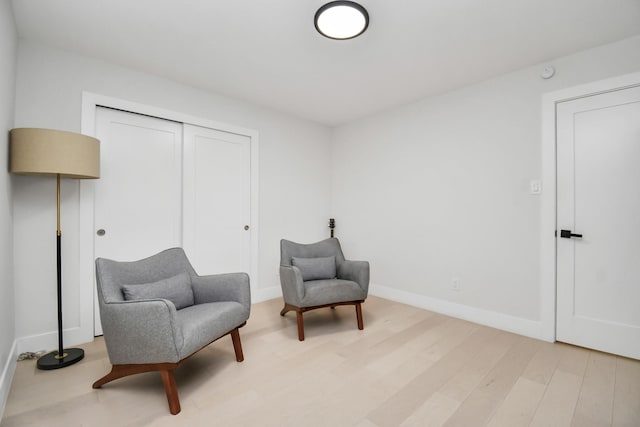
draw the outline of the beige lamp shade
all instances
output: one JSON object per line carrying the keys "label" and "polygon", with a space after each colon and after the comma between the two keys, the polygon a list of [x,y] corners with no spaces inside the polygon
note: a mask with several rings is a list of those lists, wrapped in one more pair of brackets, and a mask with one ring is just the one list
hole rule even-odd
{"label": "beige lamp shade", "polygon": [[17,128],[10,131],[10,172],[15,174],[36,175],[59,175],[64,178],[91,179],[100,177],[100,144],[98,139],[80,134],[65,131],[33,128]]}

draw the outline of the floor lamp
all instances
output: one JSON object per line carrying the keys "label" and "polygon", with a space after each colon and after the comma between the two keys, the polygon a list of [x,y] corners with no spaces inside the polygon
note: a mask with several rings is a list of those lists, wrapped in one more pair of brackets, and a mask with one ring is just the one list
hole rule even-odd
{"label": "floor lamp", "polygon": [[10,131],[10,172],[17,174],[30,175],[55,176],[57,180],[57,273],[58,349],[39,358],[37,362],[37,368],[47,370],[62,368],[80,361],[84,356],[84,350],[76,348],[63,349],[62,303],[61,233],[60,208],[60,178],[90,179],[99,178],[100,170],[99,143],[97,139],[80,134],[57,130],[28,128],[17,128]]}

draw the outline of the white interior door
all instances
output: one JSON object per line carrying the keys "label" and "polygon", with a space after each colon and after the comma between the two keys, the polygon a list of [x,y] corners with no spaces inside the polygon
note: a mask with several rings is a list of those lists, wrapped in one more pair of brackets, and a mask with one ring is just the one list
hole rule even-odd
{"label": "white interior door", "polygon": [[251,251],[250,212],[251,189],[250,174],[251,161],[250,156],[250,138],[246,136],[185,124],[184,129],[184,154],[185,158],[184,191],[184,216],[185,220],[184,247],[196,271],[201,275],[232,272],[249,272],[251,267],[250,260]]}
{"label": "white interior door", "polygon": [[[100,107],[96,110],[96,136],[101,142],[101,179],[95,182],[95,256],[125,261],[144,258],[171,247],[182,246],[182,124],[166,120]],[[98,308],[95,307],[95,335],[102,334]]]}
{"label": "white interior door", "polygon": [[[559,103],[557,109],[557,294],[557,340],[629,357],[640,359],[640,189],[640,166],[640,88],[636,87]],[[562,231],[583,236],[561,237]]]}

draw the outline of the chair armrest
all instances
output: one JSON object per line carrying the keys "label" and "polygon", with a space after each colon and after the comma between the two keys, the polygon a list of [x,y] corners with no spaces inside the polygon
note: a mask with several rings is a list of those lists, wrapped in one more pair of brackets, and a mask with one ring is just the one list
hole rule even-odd
{"label": "chair armrest", "polygon": [[179,361],[179,350],[183,345],[183,339],[182,332],[177,319],[175,306],[167,300],[161,299],[148,300],[124,301],[100,304],[100,315],[110,361],[114,364],[162,363]]}
{"label": "chair armrest", "polygon": [[295,266],[280,266],[280,279],[284,302],[299,307],[301,306],[301,302],[305,294],[305,291],[303,283],[302,274],[299,268]]}
{"label": "chair armrest", "polygon": [[346,260],[338,266],[337,276],[341,279],[355,281],[362,288],[365,293],[365,297],[368,293],[369,282],[370,276],[370,267],[368,261],[354,261]]}
{"label": "chair armrest", "polygon": [[249,310],[251,306],[250,281],[248,274],[244,273],[230,273],[226,274],[220,274],[201,276],[192,276],[192,287],[194,294],[195,304],[199,304],[213,302],[234,301],[239,303]]}

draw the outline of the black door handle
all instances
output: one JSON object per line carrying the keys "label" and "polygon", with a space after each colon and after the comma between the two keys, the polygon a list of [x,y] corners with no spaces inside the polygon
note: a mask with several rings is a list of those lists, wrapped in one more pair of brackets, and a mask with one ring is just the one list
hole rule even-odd
{"label": "black door handle", "polygon": [[560,237],[563,238],[570,238],[574,237],[577,238],[581,238],[583,237],[582,234],[572,233],[571,230],[561,230]]}

